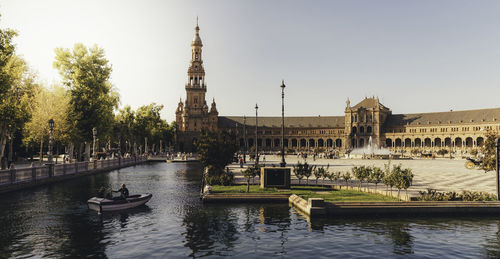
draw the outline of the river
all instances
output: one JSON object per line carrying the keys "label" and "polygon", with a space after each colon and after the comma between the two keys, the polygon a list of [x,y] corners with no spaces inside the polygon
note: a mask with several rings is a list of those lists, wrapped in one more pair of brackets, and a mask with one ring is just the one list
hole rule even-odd
{"label": "river", "polygon": [[[500,256],[500,219],[493,217],[448,217],[384,218],[372,217],[327,219],[310,221],[286,204],[202,204],[199,199],[199,190],[201,167],[195,164],[161,163],[151,163],[10,193],[2,195],[0,203],[0,258],[27,258],[31,257],[62,258],[92,257],[101,258],[188,258],[228,256],[243,258],[275,257],[300,258],[336,257],[341,258],[398,258],[403,256],[413,258],[479,258]],[[100,215],[87,209],[86,200],[97,194],[98,187],[108,186],[118,189],[121,183],[126,183],[131,193],[152,193],[153,197],[145,206],[126,211]]]}

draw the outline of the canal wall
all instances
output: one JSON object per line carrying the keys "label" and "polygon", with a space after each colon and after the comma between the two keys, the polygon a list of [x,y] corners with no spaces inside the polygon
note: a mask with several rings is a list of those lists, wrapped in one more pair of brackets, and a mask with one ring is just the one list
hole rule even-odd
{"label": "canal wall", "polygon": [[65,180],[92,174],[100,173],[131,166],[143,163],[148,161],[146,158],[140,157],[135,158],[132,157],[128,158],[122,158],[88,161],[69,163],[57,164],[33,165],[27,168],[13,168],[5,170],[0,170],[0,193],[8,192],[41,185]]}
{"label": "canal wall", "polygon": [[310,198],[306,200],[294,194],[289,197],[290,205],[311,217],[319,217],[360,216],[391,216],[400,215],[423,216],[429,216],[433,215],[438,216],[453,216],[476,215],[480,214],[495,215],[500,214],[500,202],[494,201],[413,201],[407,202],[403,201],[397,202],[325,202],[320,198]]}
{"label": "canal wall", "polygon": [[231,193],[229,194],[204,194],[202,197],[202,201],[206,203],[241,203],[241,202],[245,203],[249,202],[264,203],[285,203],[288,201],[290,194],[276,194],[254,193],[247,193],[237,194]]}
{"label": "canal wall", "polygon": [[321,198],[309,198],[306,200],[295,194],[260,194],[242,193],[240,194],[205,194],[202,198],[203,202],[208,203],[231,203],[235,202],[246,203],[268,203],[272,202],[281,203],[288,203],[293,207],[308,216],[313,218],[318,217],[327,217],[331,218],[347,216],[396,216],[400,215],[421,216],[444,216],[487,215],[500,215],[500,202],[494,201],[409,201],[389,202],[326,202]]}

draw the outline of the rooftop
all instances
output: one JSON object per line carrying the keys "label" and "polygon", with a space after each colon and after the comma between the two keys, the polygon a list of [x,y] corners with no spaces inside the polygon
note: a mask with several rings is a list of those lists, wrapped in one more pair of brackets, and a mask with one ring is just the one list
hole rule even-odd
{"label": "rooftop", "polygon": [[450,124],[467,123],[490,122],[500,121],[500,108],[492,108],[490,109],[467,110],[461,111],[435,112],[431,113],[402,114],[394,114],[388,117],[385,123],[386,127],[406,125],[427,125]]}
{"label": "rooftop", "polygon": [[[343,128],[345,125],[344,116],[308,116],[306,117],[285,117],[285,128],[332,128],[338,127]],[[243,126],[243,116],[221,116],[218,123],[219,127],[230,128],[235,127],[236,124],[239,128]],[[279,128],[281,125],[282,117],[258,117],[258,126],[261,127]],[[256,122],[255,117],[246,117],[246,126],[250,127],[255,125]]]}

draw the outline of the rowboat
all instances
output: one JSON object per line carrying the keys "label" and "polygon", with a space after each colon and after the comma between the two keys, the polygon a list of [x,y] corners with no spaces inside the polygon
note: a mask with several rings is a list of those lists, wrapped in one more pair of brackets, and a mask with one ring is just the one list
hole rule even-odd
{"label": "rowboat", "polygon": [[127,209],[136,207],[144,204],[148,202],[151,198],[153,194],[139,194],[135,195],[132,195],[125,199],[110,199],[99,197],[94,197],[88,200],[87,204],[89,209],[94,210],[98,212],[115,211]]}

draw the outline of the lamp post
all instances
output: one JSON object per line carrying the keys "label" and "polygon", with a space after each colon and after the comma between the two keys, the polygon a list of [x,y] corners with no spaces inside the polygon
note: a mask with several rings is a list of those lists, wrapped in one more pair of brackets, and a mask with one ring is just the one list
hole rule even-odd
{"label": "lamp post", "polygon": [[53,154],[52,150],[53,148],[53,137],[54,121],[53,119],[49,119],[48,123],[49,127],[49,146],[48,157],[48,161],[51,165],[53,162]]}
{"label": "lamp post", "polygon": [[284,149],[284,91],[285,87],[284,80],[282,80],[282,85],[280,86],[282,91],[281,93],[282,101],[282,116],[281,135],[281,161],[280,165],[281,167],[285,167],[286,165]]}
{"label": "lamp post", "polygon": [[92,130],[93,138],[93,142],[92,157],[94,161],[96,158],[96,142],[97,130],[94,126]]}
{"label": "lamp post", "polygon": [[258,150],[258,107],[257,103],[255,107],[256,112],[256,116],[255,121],[256,121],[255,126],[255,159],[255,164],[257,165],[259,161]]}
{"label": "lamp post", "polygon": [[246,163],[246,152],[247,146],[246,129],[246,116],[244,116],[243,119],[243,135],[244,139],[243,156],[243,163]]}
{"label": "lamp post", "polygon": [[121,131],[118,136],[118,156],[120,157],[122,156],[121,149]]}
{"label": "lamp post", "polygon": [[497,200],[500,201],[500,138],[497,138],[496,141],[496,147],[495,145],[496,153],[496,158],[495,162],[496,172],[496,178],[497,196]]}
{"label": "lamp post", "polygon": [[235,144],[236,142],[238,146],[239,144],[238,136],[239,134],[238,128],[238,124],[236,121],[235,126]]}

